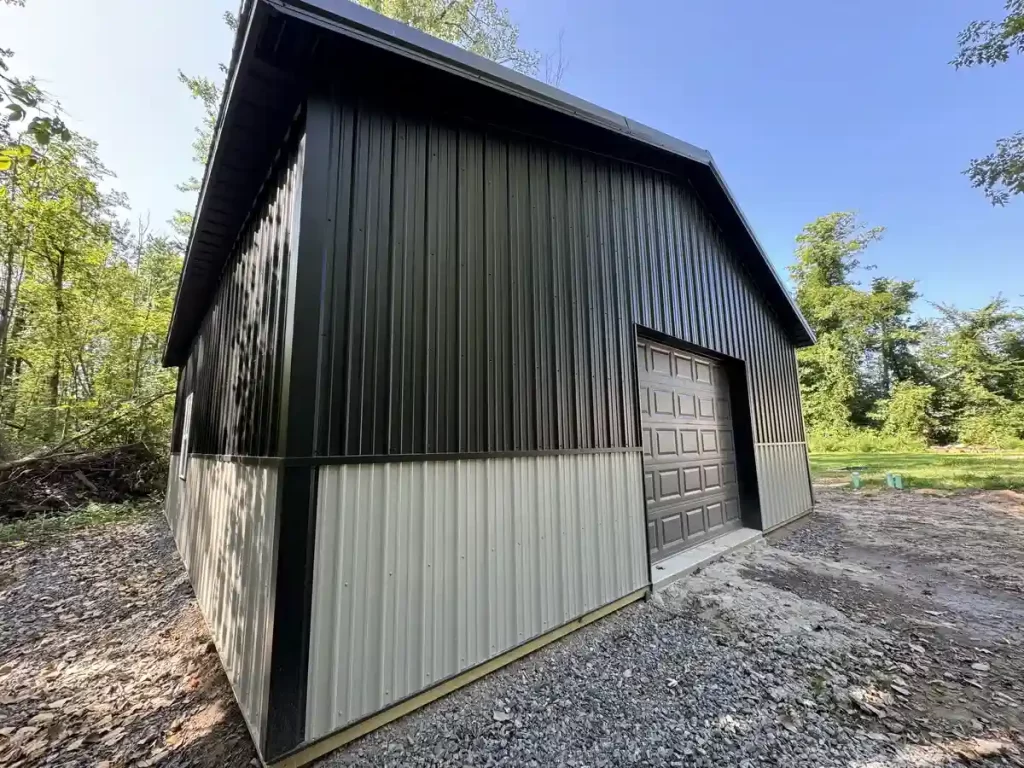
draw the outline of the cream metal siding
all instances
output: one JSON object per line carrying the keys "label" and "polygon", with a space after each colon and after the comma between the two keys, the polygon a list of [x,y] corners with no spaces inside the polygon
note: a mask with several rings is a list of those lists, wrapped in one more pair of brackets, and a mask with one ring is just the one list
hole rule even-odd
{"label": "cream metal siding", "polygon": [[[179,509],[180,493],[183,484],[179,479],[179,469],[180,453],[171,453],[168,475],[167,488],[165,499],[165,511],[169,524],[177,542],[177,535],[175,527],[175,522],[180,513]],[[182,545],[178,544],[179,550]]]}
{"label": "cream metal siding", "polygon": [[166,508],[167,519],[199,604],[240,707],[257,743],[260,743],[267,695],[269,630],[274,591],[277,468],[191,457],[185,482],[178,479],[176,454],[172,459]]}
{"label": "cream metal siding", "polygon": [[808,476],[807,452],[806,445],[800,441],[791,443],[759,444],[755,446],[756,462],[761,504],[762,528],[768,531],[800,516],[811,508],[812,501]]}
{"label": "cream metal siding", "polygon": [[634,451],[597,454],[329,466],[320,467],[305,738],[313,740],[421,691],[650,583],[644,539],[640,454]]}

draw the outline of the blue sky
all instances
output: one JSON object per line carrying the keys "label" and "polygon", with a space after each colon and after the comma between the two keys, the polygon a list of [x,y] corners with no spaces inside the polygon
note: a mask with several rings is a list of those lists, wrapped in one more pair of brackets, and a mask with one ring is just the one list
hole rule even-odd
{"label": "blue sky", "polygon": [[[856,210],[867,224],[885,226],[888,234],[864,258],[882,274],[917,279],[926,299],[977,306],[999,291],[1019,302],[1024,286],[1024,200],[996,209],[959,173],[971,158],[988,152],[996,138],[1024,128],[1024,59],[997,68],[959,72],[948,66],[959,30],[972,18],[998,18],[1001,0],[863,0],[859,3],[784,0],[770,4],[755,0],[506,0],[528,46],[550,51],[563,28],[570,65],[561,86],[577,95],[710,150],[780,273],[791,260],[794,236],[807,221],[834,210]],[[148,211],[155,225],[189,202],[173,185],[191,174],[189,142],[199,113],[176,80],[176,69],[215,74],[217,62],[226,59],[231,38],[219,18],[236,0],[139,3],[135,0],[29,0],[26,9],[0,7],[0,44],[16,49],[15,71],[36,73],[69,110],[74,127],[100,141],[100,152],[138,213]]]}

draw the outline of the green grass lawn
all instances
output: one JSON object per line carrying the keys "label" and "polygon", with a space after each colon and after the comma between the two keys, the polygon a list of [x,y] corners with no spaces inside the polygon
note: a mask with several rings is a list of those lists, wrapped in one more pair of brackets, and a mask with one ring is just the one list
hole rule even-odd
{"label": "green grass lawn", "polygon": [[928,488],[942,490],[983,489],[1011,489],[1024,490],[1024,453],[957,454],[934,452],[919,453],[852,453],[810,454],[812,474],[816,481],[826,482],[850,479],[852,468],[858,467],[865,486],[885,486],[885,472],[902,474],[905,488]]}

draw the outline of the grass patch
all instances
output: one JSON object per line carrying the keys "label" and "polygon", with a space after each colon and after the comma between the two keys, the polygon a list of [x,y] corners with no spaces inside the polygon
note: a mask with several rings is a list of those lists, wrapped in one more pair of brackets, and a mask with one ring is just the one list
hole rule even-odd
{"label": "grass patch", "polygon": [[123,524],[139,522],[151,516],[160,506],[160,501],[152,499],[142,499],[121,503],[92,503],[70,512],[61,514],[38,516],[15,520],[0,520],[0,543],[34,542],[48,539],[85,528],[114,524]]}
{"label": "grass patch", "polygon": [[1024,453],[957,454],[937,452],[916,453],[834,453],[810,455],[812,475],[816,481],[843,480],[849,481],[851,473],[850,467],[864,467],[859,470],[865,486],[876,487],[885,485],[885,472],[902,474],[905,488],[925,488],[941,490],[961,490],[970,489],[1001,490],[1005,489],[1024,490]]}

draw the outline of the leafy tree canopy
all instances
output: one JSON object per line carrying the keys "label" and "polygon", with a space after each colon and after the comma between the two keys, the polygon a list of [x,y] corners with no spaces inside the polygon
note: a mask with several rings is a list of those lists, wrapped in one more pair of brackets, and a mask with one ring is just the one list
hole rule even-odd
{"label": "leafy tree canopy", "polygon": [[[12,123],[19,123],[27,119],[27,131],[37,143],[44,146],[49,143],[52,137],[58,137],[66,141],[70,139],[70,131],[59,115],[59,106],[44,92],[38,86],[33,78],[19,78],[12,74],[8,62],[15,55],[12,50],[0,47],[0,105],[7,113],[2,116]],[[0,153],[0,171],[7,171],[11,166],[10,154]],[[23,7],[26,0],[1,0],[5,5]],[[1,144],[0,148],[11,149]]]}
{"label": "leafy tree canopy", "polygon": [[[1012,56],[1024,53],[1024,0],[1007,0],[1005,6],[1006,16],[1000,20],[972,21],[961,33],[958,39],[959,51],[951,63],[958,69],[983,65],[994,66],[1007,62]],[[1019,131],[1010,136],[997,140],[994,152],[982,158],[972,160],[965,173],[976,188],[980,188],[994,205],[1005,205],[1013,195],[1024,193],[1024,132]]]}
{"label": "leafy tree canopy", "polygon": [[876,276],[866,289],[856,279],[859,270],[875,269],[861,264],[864,251],[882,236],[881,228],[865,228],[851,212],[827,214],[807,225],[797,238],[795,261],[790,270],[799,307],[818,336],[818,345],[798,352],[801,391],[811,445],[840,447],[844,441],[860,444],[873,433],[887,447],[957,442],[985,445],[1017,445],[1024,437],[1024,314],[999,296],[979,309],[967,310],[936,304],[939,317],[926,320],[914,316],[913,305],[920,297],[913,281]]}
{"label": "leafy tree canopy", "polygon": [[519,27],[511,21],[507,9],[499,6],[495,0],[356,0],[361,4],[377,12],[419,29],[441,39],[528,75],[537,75],[541,60],[539,52],[519,47]]}

